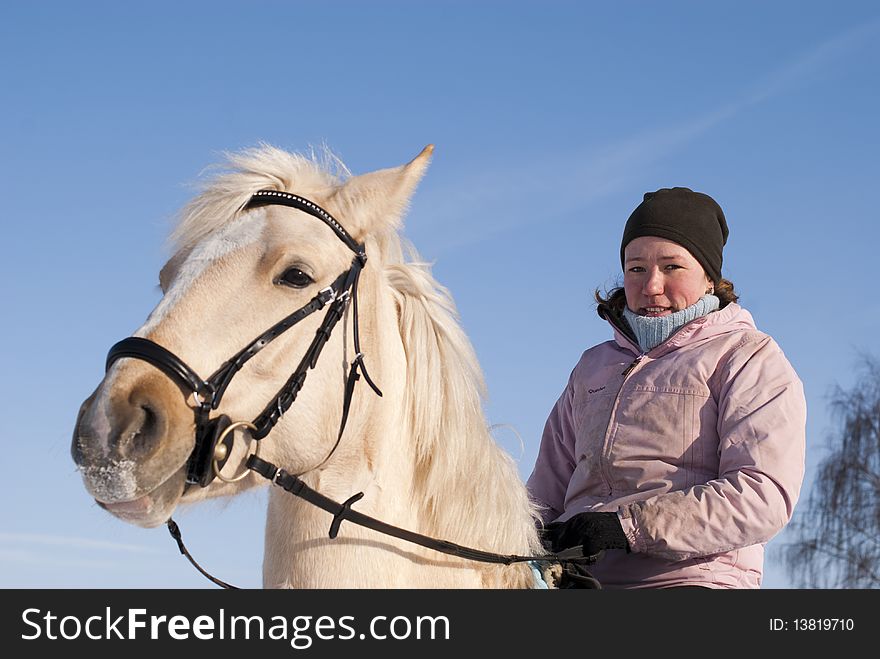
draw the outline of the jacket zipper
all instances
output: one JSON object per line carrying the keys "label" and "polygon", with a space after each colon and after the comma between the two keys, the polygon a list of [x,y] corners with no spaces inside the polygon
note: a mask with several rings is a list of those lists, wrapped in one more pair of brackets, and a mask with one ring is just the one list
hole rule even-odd
{"label": "jacket zipper", "polygon": [[613,494],[613,490],[612,481],[609,469],[612,440],[610,433],[620,402],[620,397],[627,378],[632,371],[636,368],[646,355],[646,353],[641,353],[630,363],[622,373],[623,379],[615,397],[608,423],[605,432],[600,462],[600,469],[608,491],[608,495]]}
{"label": "jacket zipper", "polygon": [[626,377],[630,374],[644,357],[646,353],[642,353],[636,357],[634,361],[630,363],[627,367],[622,373],[625,382]]}

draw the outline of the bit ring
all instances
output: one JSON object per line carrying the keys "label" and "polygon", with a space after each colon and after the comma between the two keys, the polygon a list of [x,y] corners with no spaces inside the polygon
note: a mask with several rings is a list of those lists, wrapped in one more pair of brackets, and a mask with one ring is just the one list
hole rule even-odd
{"label": "bit ring", "polygon": [[[223,441],[229,433],[240,427],[244,427],[250,430],[257,430],[256,426],[252,423],[247,421],[238,421],[231,424],[223,430],[217,441],[214,454],[212,458],[212,468],[215,476],[222,481],[228,483],[238,482],[247,476],[250,470],[246,467],[237,475],[230,477],[226,477],[221,474],[221,469],[218,465],[218,461],[227,457],[227,449]],[[259,456],[260,450],[260,444],[259,440],[254,440],[255,444],[254,456]],[[233,446],[235,440],[233,434]]]}

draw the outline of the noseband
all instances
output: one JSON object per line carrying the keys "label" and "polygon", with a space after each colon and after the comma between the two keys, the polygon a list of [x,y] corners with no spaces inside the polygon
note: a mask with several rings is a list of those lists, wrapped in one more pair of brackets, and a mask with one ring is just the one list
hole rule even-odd
{"label": "noseband", "polygon": [[[238,481],[253,471],[290,493],[333,515],[328,537],[335,538],[344,520],[405,541],[468,560],[505,565],[521,562],[550,561],[564,563],[591,563],[592,559],[574,552],[533,556],[493,553],[426,536],[393,526],[352,509],[352,505],[364,496],[358,492],[340,505],[309,487],[297,476],[259,458],[259,441],[266,437],[294,402],[305,381],[308,371],[315,368],[319,355],[350,301],[353,308],[353,337],[355,354],[346,381],[342,415],[336,443],[326,457],[314,469],[325,463],[338,447],[345,427],[355,384],[360,377],[359,369],[373,390],[381,397],[381,392],[368,375],[360,348],[358,325],[357,293],[360,274],[367,261],[364,245],[356,242],[330,214],[312,201],[288,192],[260,190],[247,201],[242,210],[268,205],[283,205],[303,211],[327,224],[355,254],[350,267],[304,305],[271,327],[223,364],[205,380],[173,352],[146,338],[128,336],[111,347],[106,362],[106,371],[120,358],[133,358],[148,362],[162,371],[179,386],[188,399],[191,395],[195,402],[195,444],[187,463],[186,488],[196,485],[206,487],[217,478],[226,482]],[[329,309],[299,364],[285,384],[252,422],[242,421],[233,422],[226,414],[211,418],[211,412],[217,409],[231,381],[247,361],[280,335],[307,317],[329,305]],[[233,431],[239,427],[247,428],[256,444],[255,451],[246,461],[246,468],[234,478],[223,476],[221,471],[231,455],[234,441]],[[170,517],[166,524],[179,549],[200,573],[216,584],[225,588],[236,588],[214,577],[198,564],[184,545],[178,525]]]}
{"label": "noseband", "polygon": [[[232,453],[235,427],[247,427],[256,442],[266,437],[294,402],[305,381],[308,371],[315,368],[319,356],[333,329],[342,317],[349,301],[353,303],[355,357],[350,366],[337,445],[344,429],[355,383],[359,378],[359,368],[375,392],[381,396],[381,392],[367,374],[359,344],[357,301],[357,291],[360,274],[367,260],[364,245],[356,242],[330,214],[312,201],[291,193],[267,190],[255,192],[242,210],[268,205],[283,205],[303,211],[326,223],[355,255],[348,270],[343,272],[327,287],[318,292],[309,302],[268,329],[223,364],[208,379],[203,379],[179,357],[169,350],[146,338],[130,337],[116,343],[109,351],[106,362],[107,371],[120,358],[133,358],[145,361],[160,369],[179,386],[187,397],[192,396],[195,402],[195,444],[187,463],[187,487],[195,484],[205,488],[217,477],[227,482],[244,478],[247,470],[232,479],[221,475],[221,470]],[[324,319],[299,364],[287,381],[252,422],[240,421],[233,423],[226,414],[211,418],[211,412],[217,409],[232,379],[248,361],[275,339],[307,317],[330,305]]]}

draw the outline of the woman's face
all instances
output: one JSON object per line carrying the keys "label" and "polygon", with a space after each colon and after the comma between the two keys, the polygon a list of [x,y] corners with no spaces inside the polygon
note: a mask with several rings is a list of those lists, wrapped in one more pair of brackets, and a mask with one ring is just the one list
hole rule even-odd
{"label": "woman's face", "polygon": [[643,236],[633,240],[626,245],[624,252],[624,286],[627,304],[630,310],[639,315],[656,317],[668,315],[692,305],[714,287],[700,264],[686,248],[667,239],[651,236]]}

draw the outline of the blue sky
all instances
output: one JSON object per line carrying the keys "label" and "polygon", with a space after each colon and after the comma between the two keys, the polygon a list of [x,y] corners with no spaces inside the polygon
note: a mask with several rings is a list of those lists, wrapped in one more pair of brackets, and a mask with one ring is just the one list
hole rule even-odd
{"label": "blue sky", "polygon": [[[618,245],[624,221],[645,191],[679,184],[711,194],[725,210],[731,230],[723,267],[761,328],[776,338],[804,381],[809,409],[807,494],[832,421],[826,399],[832,385],[850,386],[861,350],[875,353],[880,304],[871,293],[877,258],[877,216],[880,10],[873,2],[507,2],[154,2],[140,6],[115,2],[5,3],[0,10],[0,175],[6,248],[3,256],[2,417],[6,420],[5,503],[0,509],[0,587],[213,587],[187,564],[163,529],[132,528],[97,509],[85,492],[67,451],[76,411],[101,378],[106,349],[139,326],[159,299],[156,284],[171,216],[191,195],[202,170],[230,151],[266,142],[298,152],[326,143],[355,173],[401,164],[433,142],[436,155],[407,216],[405,232],[454,296],[487,378],[487,416],[526,478],[532,467],[544,421],[582,350],[609,337],[589,301],[593,288],[613,285],[619,274]],[[221,578],[245,586],[259,586],[265,492],[204,505],[177,517],[193,553]],[[791,582],[772,556],[785,531],[770,544],[764,586],[785,588]]]}

